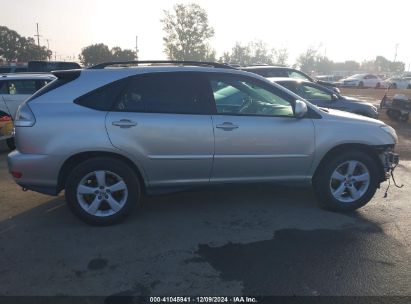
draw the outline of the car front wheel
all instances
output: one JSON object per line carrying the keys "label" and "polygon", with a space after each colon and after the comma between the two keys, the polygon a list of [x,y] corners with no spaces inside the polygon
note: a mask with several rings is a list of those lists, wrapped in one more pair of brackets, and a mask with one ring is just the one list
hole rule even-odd
{"label": "car front wheel", "polygon": [[73,213],[88,224],[104,226],[114,224],[122,220],[131,213],[133,207],[139,204],[140,198],[140,185],[137,175],[123,162],[113,158],[102,158],[91,159],[80,164],[73,169],[67,180],[65,193],[67,202]]}
{"label": "car front wheel", "polygon": [[378,173],[379,174],[377,163],[370,156],[360,151],[348,151],[332,157],[325,161],[318,170],[313,180],[313,184],[315,192],[319,200],[320,205],[325,208],[338,211],[353,210],[360,208],[366,204],[371,200],[375,193],[379,183]]}

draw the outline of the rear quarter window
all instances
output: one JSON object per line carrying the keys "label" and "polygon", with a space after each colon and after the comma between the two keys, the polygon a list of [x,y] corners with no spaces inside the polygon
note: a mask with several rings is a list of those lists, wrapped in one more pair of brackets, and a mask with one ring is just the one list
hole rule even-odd
{"label": "rear quarter window", "polygon": [[129,81],[130,79],[126,78],[111,83],[103,86],[84,95],[74,100],[74,104],[75,103],[79,105],[97,110],[104,111],[109,111],[113,106],[118,97],[122,91]]}

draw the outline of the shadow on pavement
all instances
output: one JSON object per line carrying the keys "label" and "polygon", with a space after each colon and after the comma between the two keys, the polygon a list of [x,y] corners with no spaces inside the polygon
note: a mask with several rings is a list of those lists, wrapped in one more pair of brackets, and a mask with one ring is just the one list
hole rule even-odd
{"label": "shadow on pavement", "polygon": [[63,197],[56,198],[0,223],[0,295],[72,295],[111,295],[116,294],[139,295],[165,295],[216,294],[221,295],[237,292],[256,295],[379,294],[410,294],[410,260],[399,243],[383,234],[378,224],[369,221],[355,212],[349,215],[328,212],[318,208],[310,188],[266,185],[236,185],[214,186],[178,193],[144,198],[144,208],[133,213],[126,221],[111,227],[89,227],[72,215],[66,206]]}

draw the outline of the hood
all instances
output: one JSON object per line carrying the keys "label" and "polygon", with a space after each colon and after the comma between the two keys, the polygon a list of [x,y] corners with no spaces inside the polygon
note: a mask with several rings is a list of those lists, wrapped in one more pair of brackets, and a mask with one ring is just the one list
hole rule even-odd
{"label": "hood", "polygon": [[346,96],[342,96],[345,100],[349,102],[353,102],[357,104],[371,106],[373,106],[373,104],[368,102],[362,101],[358,99],[351,97]]}
{"label": "hood", "polygon": [[348,112],[331,109],[328,109],[328,112],[325,113],[327,117],[331,119],[333,118],[357,122],[362,122],[369,123],[377,125],[386,125],[382,121],[364,116]]}

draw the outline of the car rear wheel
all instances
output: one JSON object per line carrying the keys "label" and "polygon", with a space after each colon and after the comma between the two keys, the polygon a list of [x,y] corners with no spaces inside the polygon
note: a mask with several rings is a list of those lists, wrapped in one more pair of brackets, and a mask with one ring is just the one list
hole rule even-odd
{"label": "car rear wheel", "polygon": [[378,176],[379,172],[376,162],[367,154],[360,151],[348,151],[330,158],[320,167],[313,180],[313,184],[315,192],[319,200],[320,205],[327,209],[341,211],[354,210],[360,208],[369,202],[374,195],[378,186],[379,180]]}
{"label": "car rear wheel", "polygon": [[376,87],[378,90],[381,86],[381,84],[379,83],[378,84],[377,82]]}
{"label": "car rear wheel", "polygon": [[132,209],[140,203],[140,185],[137,175],[123,162],[113,158],[107,158],[103,157],[88,160],[75,167],[68,177],[66,185],[66,200],[73,213],[88,224],[104,226],[118,223],[131,213]]}
{"label": "car rear wheel", "polygon": [[364,86],[364,84],[361,80],[358,85],[359,88],[363,88]]}

